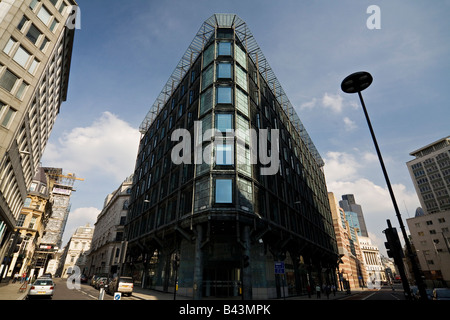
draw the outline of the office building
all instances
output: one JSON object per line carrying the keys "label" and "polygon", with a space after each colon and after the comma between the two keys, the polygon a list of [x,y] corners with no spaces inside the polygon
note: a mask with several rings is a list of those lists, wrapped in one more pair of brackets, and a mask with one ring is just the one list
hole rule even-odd
{"label": "office building", "polygon": [[208,297],[241,297],[245,299],[266,299],[306,293],[306,287],[336,282],[335,272],[338,259],[338,254],[323,170],[323,162],[280,84],[245,22],[235,14],[215,14],[204,22],[142,124],[141,129],[142,134],[136,164],[126,232],[128,244],[123,274],[130,275],[143,286],[171,292],[178,283],[178,294],[188,296],[197,300]]}
{"label": "office building", "polygon": [[364,261],[364,257],[361,251],[359,238],[358,238],[357,233],[347,219],[344,210],[340,207],[336,198],[332,192],[329,192],[328,194],[336,237],[339,256],[339,263],[337,273],[339,284],[339,289],[343,291],[359,288],[363,288],[367,286],[368,278]]}
{"label": "office building", "polygon": [[29,188],[36,173],[43,153],[62,103],[67,97],[69,76],[75,29],[65,25],[72,13],[71,8],[77,4],[72,0],[1,0],[0,5],[0,260],[2,261],[7,249],[13,240],[12,236]]}
{"label": "office building", "polygon": [[450,171],[450,137],[444,137],[409,154],[416,158],[406,163],[422,207],[417,208],[414,218],[410,218],[406,220],[421,269],[425,277],[425,281],[428,288],[450,285]]}
{"label": "office building", "polygon": [[353,194],[342,195],[342,199],[339,203],[340,207],[344,209],[346,217],[349,222],[357,231],[358,235],[364,237],[368,237],[368,234],[362,209],[360,205],[356,203],[355,198]]}
{"label": "office building", "polygon": [[100,275],[105,275],[111,278],[119,273],[120,266],[123,259],[124,243],[124,227],[126,220],[131,192],[132,182],[132,176],[130,176],[112,193],[107,196],[105,200],[104,206],[97,218],[90,251],[88,254],[86,268],[85,272],[87,276]]}

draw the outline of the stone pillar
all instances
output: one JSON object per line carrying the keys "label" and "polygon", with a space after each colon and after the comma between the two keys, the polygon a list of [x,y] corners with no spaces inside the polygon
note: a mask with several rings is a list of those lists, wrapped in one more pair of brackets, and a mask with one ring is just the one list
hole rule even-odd
{"label": "stone pillar", "polygon": [[251,265],[252,263],[250,253],[250,246],[251,248],[250,239],[250,226],[245,226],[243,230],[242,241],[244,245],[243,256],[248,257],[249,265],[247,266],[243,265],[242,272],[243,297],[244,300],[252,300],[252,278]]}
{"label": "stone pillar", "polygon": [[203,252],[201,247],[203,236],[203,225],[197,225],[197,235],[195,243],[195,254],[194,271],[193,296],[194,300],[202,300],[202,294],[203,272]]}

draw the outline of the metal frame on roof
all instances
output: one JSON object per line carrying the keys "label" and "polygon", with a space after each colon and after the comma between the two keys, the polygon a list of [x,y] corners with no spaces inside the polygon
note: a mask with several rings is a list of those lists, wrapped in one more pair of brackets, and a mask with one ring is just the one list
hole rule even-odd
{"label": "metal frame on roof", "polygon": [[277,78],[247,25],[241,18],[234,14],[214,14],[204,22],[186,51],[172,74],[142,123],[140,127],[140,131],[143,135],[148,129],[161,110],[165,105],[168,99],[179,84],[214,33],[216,28],[234,28],[236,35],[244,46],[248,54],[255,64],[287,116],[290,122],[316,160],[319,166],[323,166],[324,162],[316,148],[294,108]]}

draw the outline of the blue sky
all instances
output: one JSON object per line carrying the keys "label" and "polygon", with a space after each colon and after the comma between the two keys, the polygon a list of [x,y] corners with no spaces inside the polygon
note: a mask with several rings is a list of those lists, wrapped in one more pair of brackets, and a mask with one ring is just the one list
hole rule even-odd
{"label": "blue sky", "polygon": [[[362,70],[372,73],[374,82],[363,94],[405,225],[407,218],[413,217],[419,202],[405,163],[413,158],[408,154],[423,146],[449,135],[450,25],[448,17],[450,1],[429,2],[424,0],[368,1],[327,0],[305,1],[234,0],[230,1],[203,0],[175,1],[132,0],[128,1],[77,0],[81,10],[81,29],[76,32],[69,87],[68,100],[62,106],[42,161],[43,166],[62,167],[65,172],[73,172],[86,181],[76,183],[77,191],[72,197],[72,208],[64,238],[68,240],[77,226],[95,222],[106,196],[117,188],[123,180],[133,172],[139,139],[139,126],[203,22],[215,13],[234,13],[246,22],[325,162],[324,170],[329,190],[340,200],[342,194],[353,193],[363,209],[371,239],[384,252],[384,231],[387,219],[399,227],[358,96],[341,93],[340,84],[347,75]],[[366,22],[372,14],[366,11],[371,4],[380,7],[381,29],[368,29]]]}

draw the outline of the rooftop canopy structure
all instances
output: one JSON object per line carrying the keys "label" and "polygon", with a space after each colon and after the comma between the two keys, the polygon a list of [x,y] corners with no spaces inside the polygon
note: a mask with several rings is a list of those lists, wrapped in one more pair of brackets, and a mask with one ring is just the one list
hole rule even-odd
{"label": "rooftop canopy structure", "polygon": [[145,133],[164,106],[168,99],[180,83],[204,47],[214,35],[216,28],[233,28],[250,57],[257,66],[260,72],[264,77],[266,82],[282,107],[291,124],[303,141],[313,155],[319,166],[323,166],[324,163],[320,155],[291,103],[256,41],[246,24],[240,17],[235,14],[214,14],[203,23],[193,40],[165,85],[140,126],[140,133]]}

